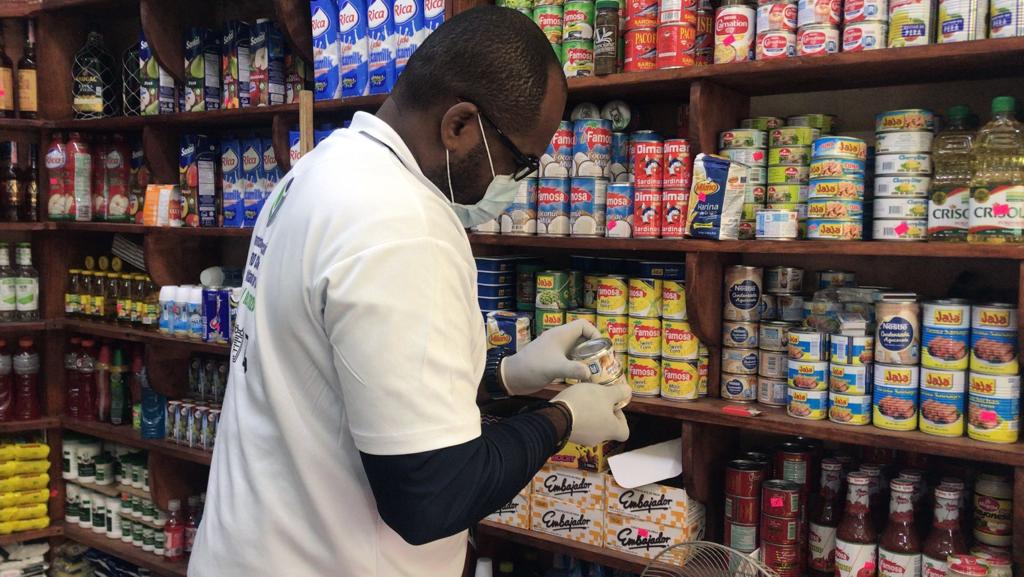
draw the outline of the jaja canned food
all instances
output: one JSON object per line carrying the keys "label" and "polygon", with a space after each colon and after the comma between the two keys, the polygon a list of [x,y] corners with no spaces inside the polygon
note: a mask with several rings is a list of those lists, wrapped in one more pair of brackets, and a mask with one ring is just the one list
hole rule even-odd
{"label": "jaja canned food", "polygon": [[653,356],[659,356],[661,352],[662,333],[661,318],[643,318],[629,317],[629,330],[628,351],[630,355]]}
{"label": "jaja canned food", "polygon": [[696,359],[698,355],[698,341],[691,328],[689,323],[685,321],[662,320],[662,335],[661,354],[664,358],[677,360],[686,359]]}
{"label": "jaja canned food", "polygon": [[836,178],[831,179],[816,179],[808,184],[806,198],[808,199],[819,198],[832,198],[863,199],[865,190],[864,179]]}
{"label": "jaja canned food", "polygon": [[722,345],[726,347],[741,348],[757,348],[759,344],[759,338],[758,323],[754,322],[734,321],[722,321]]}
{"label": "jaja canned food", "polygon": [[842,52],[860,52],[885,48],[888,29],[888,25],[884,22],[872,21],[844,25],[842,37]]}
{"label": "jaja canned food", "polygon": [[788,356],[792,359],[802,361],[829,361],[828,354],[829,334],[812,329],[794,328],[788,331]]}
{"label": "jaja canned food", "polygon": [[[886,20],[888,15],[888,4],[887,0],[845,0],[843,8],[843,23],[847,26],[868,21],[878,22]],[[885,46],[885,39],[883,35],[881,48]]]}
{"label": "jaja canned food", "polygon": [[933,132],[935,128],[935,116],[932,111],[925,109],[902,109],[882,112],[875,116],[875,133],[895,131],[926,131]]}
{"label": "jaja canned food", "polygon": [[922,432],[938,436],[955,437],[962,437],[965,431],[966,385],[966,372],[958,370],[946,370],[922,368],[920,380],[920,395],[919,428]]}
{"label": "jaja canned food", "polygon": [[927,131],[898,131],[881,133],[876,136],[876,154],[911,153],[929,153],[931,149],[934,133]]}
{"label": "jaja canned food", "polygon": [[597,321],[595,326],[601,333],[612,341],[613,350],[617,353],[625,353],[628,349],[628,338],[629,334],[628,319],[627,315],[609,315],[597,314]]}
{"label": "jaja canned food", "polygon": [[809,172],[811,178],[849,178],[854,179],[859,178],[863,178],[865,169],[865,161],[856,159],[825,157],[817,157],[811,161]]}
{"label": "jaja canned food", "polygon": [[829,366],[829,389],[834,393],[858,395],[865,395],[870,393],[873,382],[873,365],[844,365],[833,362]]}
{"label": "jaja canned food", "polygon": [[839,364],[861,366],[871,364],[874,359],[874,337],[868,336],[830,335],[830,357],[831,361]]}
{"label": "jaja canned food", "polygon": [[822,391],[828,391],[829,367],[829,363],[822,361],[800,361],[789,359],[787,364],[788,384],[791,389]]}
{"label": "jaja canned food", "polygon": [[714,33],[715,46],[714,51],[714,64],[720,64],[752,60],[756,31],[756,16],[753,7],[743,4],[733,4],[719,7],[715,12]]}
{"label": "jaja canned food", "polygon": [[585,320],[596,326],[597,320],[596,312],[594,309],[582,308],[578,308],[566,312],[566,325],[576,320]]}
{"label": "jaja canned food", "polygon": [[679,401],[691,401],[699,398],[699,372],[697,359],[677,360],[662,358],[661,396],[665,399]]}
{"label": "jaja canned food", "polygon": [[685,289],[685,282],[677,280],[663,280],[662,305],[662,318],[668,320],[687,320]]}
{"label": "jaja canned food", "polygon": [[[873,394],[874,404],[872,419],[874,426],[887,430],[906,431],[916,430],[917,426],[918,397],[919,389],[916,382],[910,384],[880,383],[877,376]],[[888,372],[889,368],[878,367],[883,372]]]}
{"label": "jaja canned food", "polygon": [[758,306],[761,299],[763,279],[762,268],[738,265],[727,268],[725,276],[724,303],[723,318],[728,320],[751,321],[759,321]]}
{"label": "jaja canned food", "polygon": [[828,391],[806,390],[789,388],[787,391],[787,414],[793,417],[810,420],[824,420],[827,418],[828,406]]}
{"label": "jaja canned food", "polygon": [[1018,441],[1020,424],[1020,402],[1021,380],[1018,375],[990,375],[971,371],[969,378],[969,387],[967,428],[969,437],[978,440],[997,443],[1014,443]]}
{"label": "jaja canned food", "polygon": [[546,310],[564,310],[569,308],[571,297],[571,293],[568,273],[560,270],[549,270],[536,273],[536,295],[535,308]]}
{"label": "jaja canned food", "polygon": [[1018,356],[1018,321],[1016,307],[998,302],[974,306],[972,310],[972,322],[970,367],[972,371],[994,374],[1018,374],[1020,370]]}
{"label": "jaja canned food", "polygon": [[734,402],[750,403],[757,400],[757,379],[756,375],[739,374],[732,374],[723,372],[721,376],[722,381],[720,394],[723,399]]}
{"label": "jaja canned food", "polygon": [[766,32],[786,32],[795,33],[797,29],[797,6],[788,2],[776,0],[769,0],[768,2],[760,3],[757,8],[757,29],[759,33]]}
{"label": "jaja canned food", "polygon": [[759,353],[757,349],[722,348],[722,369],[724,372],[744,375],[756,375],[758,368]]}
{"label": "jaja canned food", "polygon": [[657,69],[657,32],[655,28],[638,28],[625,31],[625,46],[624,71],[631,72]]}
{"label": "jaja canned food", "polygon": [[847,219],[854,220],[863,218],[863,203],[859,200],[835,198],[837,199],[821,198],[809,199],[807,205],[807,214],[808,218],[822,219]]}
{"label": "jaja canned food", "polygon": [[566,312],[563,310],[546,310],[537,308],[535,312],[535,331],[538,336],[549,329],[564,325]]}
{"label": "jaja canned food", "polygon": [[628,381],[634,395],[648,397],[659,395],[661,387],[661,360],[657,357],[643,357],[630,354],[628,358]]}
{"label": "jaja canned food", "polygon": [[944,299],[922,303],[922,351],[921,365],[928,368],[966,371],[969,362],[971,317],[971,306],[967,301],[956,299]]}
{"label": "jaja canned food", "polygon": [[832,391],[829,402],[829,420],[840,424],[857,425],[867,425],[871,423],[872,415],[872,395],[836,393]]}
{"label": "jaja canned food", "polygon": [[816,56],[839,53],[840,45],[840,34],[839,29],[836,25],[823,24],[801,27],[797,37],[797,56]]}
{"label": "jaja canned food", "polygon": [[758,340],[758,346],[763,349],[768,350],[786,352],[788,351],[788,332],[793,325],[791,323],[776,321],[771,321],[767,322],[761,322],[758,328],[759,335]]}
{"label": "jaja canned food", "polygon": [[775,378],[758,376],[758,402],[765,405],[781,407],[786,405],[787,383],[787,378]]}
{"label": "jaja canned food", "polygon": [[628,285],[629,297],[628,303],[629,317],[657,318],[661,316],[662,304],[663,282],[660,278],[634,278],[629,279]]}
{"label": "jaja canned food", "polygon": [[798,0],[798,24],[801,28],[813,25],[826,25],[837,26],[840,24],[842,0]]}

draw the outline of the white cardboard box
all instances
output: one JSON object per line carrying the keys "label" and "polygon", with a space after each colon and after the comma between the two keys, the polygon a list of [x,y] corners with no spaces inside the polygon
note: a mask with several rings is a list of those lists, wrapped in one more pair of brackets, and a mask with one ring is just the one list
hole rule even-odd
{"label": "white cardboard box", "polygon": [[530,529],[530,496],[529,485],[528,487],[515,496],[510,502],[503,506],[493,513],[484,519],[502,524],[524,529]]}
{"label": "white cardboard box", "polygon": [[582,507],[545,496],[536,494],[531,497],[531,530],[601,547],[605,540],[604,511],[600,509],[591,509]]}
{"label": "white cardboard box", "polygon": [[582,507],[593,509],[603,510],[605,506],[606,476],[602,474],[575,469],[546,465],[535,475],[531,484],[533,494],[547,496]]}

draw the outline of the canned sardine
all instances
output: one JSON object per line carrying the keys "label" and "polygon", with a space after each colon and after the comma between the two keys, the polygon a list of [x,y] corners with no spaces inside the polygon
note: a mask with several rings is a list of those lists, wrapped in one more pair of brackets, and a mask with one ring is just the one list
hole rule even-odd
{"label": "canned sardine", "polygon": [[576,346],[570,355],[571,359],[585,364],[590,372],[590,382],[601,384],[608,384],[616,380],[623,374],[623,370],[615,356],[610,338],[599,338],[587,341]]}
{"label": "canned sardine", "polygon": [[625,46],[624,71],[631,72],[657,69],[657,44],[658,36],[655,28],[636,28],[625,32]]}
{"label": "canned sardine", "polygon": [[657,44],[656,65],[658,69],[667,69],[695,66],[694,46],[696,42],[696,25],[688,23],[661,24],[657,30]]}

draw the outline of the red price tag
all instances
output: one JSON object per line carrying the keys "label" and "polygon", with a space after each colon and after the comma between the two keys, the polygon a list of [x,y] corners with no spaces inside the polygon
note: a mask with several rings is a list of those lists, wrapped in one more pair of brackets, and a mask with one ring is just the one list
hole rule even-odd
{"label": "red price tag", "polygon": [[782,507],[784,503],[783,499],[778,496],[773,496],[770,500],[771,507],[775,508]]}

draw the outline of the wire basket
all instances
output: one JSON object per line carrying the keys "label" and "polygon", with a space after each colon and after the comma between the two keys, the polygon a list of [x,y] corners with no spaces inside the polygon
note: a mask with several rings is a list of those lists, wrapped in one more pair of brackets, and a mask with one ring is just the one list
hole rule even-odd
{"label": "wire basket", "polygon": [[778,577],[777,573],[762,563],[754,557],[716,543],[701,541],[696,541],[675,545],[663,551],[647,566],[641,577]]}
{"label": "wire basket", "polygon": [[73,76],[72,83],[73,108],[76,118],[85,119],[107,117],[117,115],[120,109],[120,104],[118,80],[120,75],[116,73],[113,56],[104,48],[102,34],[92,30],[88,35],[85,45],[75,56],[72,69]]}
{"label": "wire basket", "polygon": [[140,64],[140,44],[136,43],[123,52],[122,60],[122,111],[125,116],[137,116],[141,114],[142,110],[140,99],[141,82],[142,78]]}

